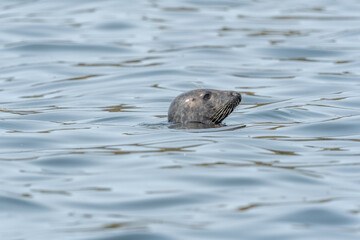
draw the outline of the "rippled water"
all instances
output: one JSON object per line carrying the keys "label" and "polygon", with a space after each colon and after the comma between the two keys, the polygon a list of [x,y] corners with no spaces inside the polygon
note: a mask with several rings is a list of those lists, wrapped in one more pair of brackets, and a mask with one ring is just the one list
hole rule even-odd
{"label": "rippled water", "polygon": [[[1,54],[0,59],[0,231],[1,239],[77,239],[81,240],[194,239],[360,239],[360,124],[360,27],[360,4],[357,0],[285,1],[245,0],[209,1],[195,0],[173,1],[94,1],[45,1],[0,1]],[[172,99],[181,93],[196,88],[209,88],[241,91],[244,102],[225,120],[226,126],[212,129],[172,129],[167,126],[167,109]]]}

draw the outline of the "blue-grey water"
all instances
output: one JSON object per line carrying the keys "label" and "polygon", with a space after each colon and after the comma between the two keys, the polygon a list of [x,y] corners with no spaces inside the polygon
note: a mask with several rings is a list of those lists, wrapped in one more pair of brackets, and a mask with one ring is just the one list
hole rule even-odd
{"label": "blue-grey water", "polygon": [[[157,0],[107,1],[93,0],[60,1],[30,0],[2,0],[0,7],[0,240],[11,240],[184,240],[217,239],[286,240],[315,239],[327,240],[360,239],[360,2],[356,0],[285,1],[267,0],[181,0],[173,1]],[[167,124],[167,110],[172,99],[181,93],[197,88],[208,88],[240,91],[244,102],[225,120],[226,126],[208,129],[172,129]]]}

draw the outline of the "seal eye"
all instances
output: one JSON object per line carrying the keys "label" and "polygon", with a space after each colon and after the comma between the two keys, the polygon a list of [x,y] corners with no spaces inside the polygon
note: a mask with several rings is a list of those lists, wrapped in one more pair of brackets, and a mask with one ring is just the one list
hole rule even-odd
{"label": "seal eye", "polygon": [[206,93],[203,97],[204,100],[209,100],[210,98],[210,93]]}

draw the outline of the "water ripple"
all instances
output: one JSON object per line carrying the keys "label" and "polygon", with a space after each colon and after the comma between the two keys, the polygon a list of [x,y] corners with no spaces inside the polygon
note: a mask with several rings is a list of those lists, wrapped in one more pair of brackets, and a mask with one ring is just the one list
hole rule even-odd
{"label": "water ripple", "polygon": [[[279,3],[275,1],[195,0],[181,1],[127,1],[125,5],[115,1],[57,1],[0,1],[1,35],[0,46],[3,51],[0,60],[0,183],[1,235],[2,239],[245,239],[324,239],[328,240],[358,239],[360,130],[359,40],[360,6],[356,0],[306,2],[297,0]],[[242,94],[242,104],[216,128],[182,129],[167,123],[167,111],[170,103],[177,95],[196,88],[235,90]]]}

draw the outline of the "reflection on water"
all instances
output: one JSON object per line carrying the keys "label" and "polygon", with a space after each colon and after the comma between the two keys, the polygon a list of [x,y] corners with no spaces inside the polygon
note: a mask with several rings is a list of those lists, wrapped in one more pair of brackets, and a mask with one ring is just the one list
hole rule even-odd
{"label": "reflection on water", "polygon": [[[294,1],[224,1],[130,1],[122,5],[117,1],[5,1],[0,2],[1,37],[0,98],[0,216],[3,220],[0,229],[2,239],[157,239],[359,239],[359,164],[360,120],[359,75],[360,4],[354,0],[339,2],[328,0],[314,2]],[[172,99],[182,93],[196,88],[231,89],[242,92],[243,102],[225,121],[226,125],[213,128],[181,129],[167,123],[167,110]]]}

